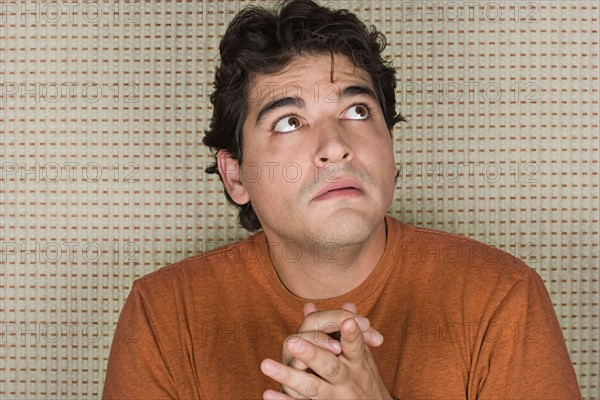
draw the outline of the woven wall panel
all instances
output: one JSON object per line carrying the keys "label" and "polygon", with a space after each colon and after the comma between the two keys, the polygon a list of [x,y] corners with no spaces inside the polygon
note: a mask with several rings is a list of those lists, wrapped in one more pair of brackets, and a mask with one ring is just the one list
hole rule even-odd
{"label": "woven wall panel", "polygon": [[[134,279],[174,261],[247,236],[236,224],[236,212],[224,202],[220,182],[202,172],[212,158],[200,142],[212,110],[209,101],[219,38],[243,2],[97,2],[59,3],[4,1],[0,3],[0,398],[97,398],[101,392],[108,353],[118,315]],[[401,173],[390,213],[411,224],[459,233],[499,247],[524,260],[542,275],[553,299],[585,399],[599,399],[598,376],[599,320],[598,312],[599,236],[599,90],[598,1],[479,2],[331,1],[322,4],[353,10],[386,33],[389,44],[387,52],[398,69],[398,106],[409,122],[396,127],[396,159]]]}

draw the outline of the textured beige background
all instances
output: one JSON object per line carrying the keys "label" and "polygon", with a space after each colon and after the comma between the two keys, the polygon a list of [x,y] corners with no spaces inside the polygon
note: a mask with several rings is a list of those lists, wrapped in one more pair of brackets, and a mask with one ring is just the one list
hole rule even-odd
{"label": "textured beige background", "polygon": [[[101,392],[105,366],[117,317],[134,279],[182,258],[246,236],[235,224],[235,212],[224,203],[219,183],[202,172],[210,158],[200,141],[212,109],[208,101],[219,40],[227,24],[243,3],[172,2],[94,3],[0,1],[0,262],[0,398],[97,398]],[[350,8],[386,32],[399,77],[398,106],[410,121],[396,129],[396,157],[402,173],[390,213],[411,224],[459,233],[498,246],[523,259],[542,275],[552,296],[585,399],[600,399],[598,384],[599,305],[599,158],[598,1],[509,1],[484,2],[328,1],[329,6]]]}

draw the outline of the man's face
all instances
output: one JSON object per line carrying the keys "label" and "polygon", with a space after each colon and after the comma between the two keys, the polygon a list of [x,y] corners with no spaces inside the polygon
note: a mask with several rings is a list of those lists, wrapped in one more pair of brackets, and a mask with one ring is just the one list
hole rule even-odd
{"label": "man's face", "polygon": [[387,127],[369,75],[355,66],[345,56],[335,56],[333,65],[334,76],[331,84],[332,61],[330,55],[302,57],[294,61],[277,75],[256,75],[250,85],[248,115],[243,127],[243,161],[238,179],[246,193],[240,198],[249,198],[269,241],[292,242],[309,246],[315,243],[343,245],[359,243],[367,239],[381,223],[392,199],[395,183],[395,167],[391,134]]}

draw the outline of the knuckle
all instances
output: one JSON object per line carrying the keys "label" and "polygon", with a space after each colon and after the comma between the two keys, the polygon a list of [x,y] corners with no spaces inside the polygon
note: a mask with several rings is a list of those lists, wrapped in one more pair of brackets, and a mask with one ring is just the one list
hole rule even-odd
{"label": "knuckle", "polygon": [[365,390],[362,385],[358,382],[354,381],[352,381],[350,385],[351,394],[352,393],[364,395],[365,391]]}
{"label": "knuckle", "polygon": [[318,355],[318,351],[315,349],[311,349],[307,352],[306,353],[306,363],[310,364],[314,363],[317,359]]}
{"label": "knuckle", "polygon": [[310,398],[318,396],[320,387],[320,383],[318,379],[315,377],[310,377],[306,385],[306,389],[304,394]]}
{"label": "knuckle", "polygon": [[305,397],[299,393],[289,387],[285,385],[282,385],[282,392],[294,398],[299,399],[305,399]]}
{"label": "knuckle", "polygon": [[341,375],[342,373],[342,366],[340,362],[336,359],[336,360],[327,366],[326,375],[326,376],[331,377],[337,377]]}
{"label": "knuckle", "polygon": [[292,359],[291,361],[288,365],[294,368],[301,370],[305,370],[307,367],[305,363],[297,359]]}
{"label": "knuckle", "polygon": [[316,320],[314,316],[310,315],[305,318],[305,319],[300,327],[299,326],[298,333],[300,334],[307,331],[315,330],[315,327],[319,326],[318,325],[318,321]]}

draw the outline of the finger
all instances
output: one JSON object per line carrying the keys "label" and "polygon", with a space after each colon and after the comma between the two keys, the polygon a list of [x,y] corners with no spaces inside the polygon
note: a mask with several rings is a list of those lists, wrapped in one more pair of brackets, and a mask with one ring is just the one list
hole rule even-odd
{"label": "finger", "polygon": [[266,390],[263,394],[263,400],[284,400],[293,399],[293,398],[284,393],[279,392],[271,390]]}
{"label": "finger", "polygon": [[307,315],[317,311],[317,308],[315,304],[313,303],[306,303],[303,310],[304,312],[304,316],[306,317]]}
{"label": "finger", "polygon": [[376,330],[372,328],[365,332],[363,332],[363,339],[367,345],[374,347],[379,347],[383,343],[384,339],[383,335]]}
{"label": "finger", "polygon": [[[311,331],[321,331],[328,334],[335,333],[340,331],[341,323],[348,318],[355,318],[360,328],[364,333],[364,339],[367,344],[374,347],[380,346],[383,342],[383,337],[380,333],[370,326],[370,321],[365,317],[357,315],[345,309],[338,309],[334,310],[325,310],[313,312],[307,315],[298,332]],[[310,304],[313,306],[315,305],[309,302],[305,307]]]}
{"label": "finger", "polygon": [[345,310],[349,311],[355,314],[357,314],[357,307],[354,303],[350,302],[345,302],[347,303],[342,304],[341,308]]}
{"label": "finger", "polygon": [[[287,338],[285,342],[299,340],[296,338],[300,337],[314,344],[319,347],[329,351],[336,355],[341,353],[341,347],[340,342],[334,339],[327,334],[319,331],[310,331],[308,332],[300,332]],[[289,365],[291,361],[294,357],[289,351],[286,344],[284,343],[282,354],[282,360],[283,364]],[[294,367],[301,369],[306,369],[306,366],[303,367],[294,365]]]}
{"label": "finger", "polygon": [[343,381],[348,374],[348,370],[338,357],[310,343],[299,338],[296,342],[287,342],[287,347],[294,357],[304,363],[321,378],[330,383],[339,382]]}
{"label": "finger", "polygon": [[347,319],[342,323],[341,336],[342,354],[349,362],[354,363],[359,362],[364,356],[368,348],[365,343],[361,334],[359,326],[354,319]]}
{"label": "finger", "polygon": [[[346,310],[338,309],[334,309],[332,310],[322,310],[313,312],[307,315],[299,329],[300,332],[305,331],[321,331],[326,333],[339,332],[341,324],[345,319],[357,317],[357,315]],[[367,330],[370,325],[367,318],[361,317],[361,323]]]}
{"label": "finger", "polygon": [[281,392],[282,392],[291,397],[295,399],[308,399],[308,398],[298,393],[289,387],[285,385],[282,385]]}
{"label": "finger", "polygon": [[284,364],[297,369],[306,371],[308,368],[308,366],[300,360],[293,358],[293,355],[286,349],[285,351],[287,352],[289,360],[286,363],[283,359],[282,361],[284,361],[283,364]]}
{"label": "finger", "polygon": [[[289,388],[303,396],[310,398],[326,397],[327,392],[330,386],[328,383],[319,378],[315,375],[302,371],[293,368],[282,364],[270,359],[265,359],[261,364],[261,371],[272,379]],[[328,352],[321,350],[319,351],[329,354]],[[337,357],[331,354],[332,357]]]}
{"label": "finger", "polygon": [[[348,311],[352,313],[357,314],[357,307],[354,303],[350,302],[344,302],[340,308],[344,310]],[[305,317],[314,312],[319,311],[314,303],[306,303],[304,306],[304,315]]]}

